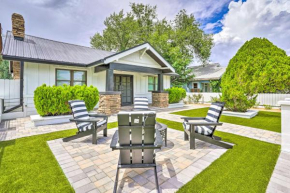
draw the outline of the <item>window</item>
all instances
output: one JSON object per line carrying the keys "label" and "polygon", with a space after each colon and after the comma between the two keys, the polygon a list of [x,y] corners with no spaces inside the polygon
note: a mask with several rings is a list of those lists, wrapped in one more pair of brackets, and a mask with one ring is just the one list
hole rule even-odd
{"label": "window", "polygon": [[198,84],[197,83],[193,83],[193,88],[196,89],[198,88]]}
{"label": "window", "polygon": [[56,72],[56,86],[64,85],[64,84],[73,86],[74,85],[82,85],[86,84],[86,71],[68,70],[61,69],[57,69]]}
{"label": "window", "polygon": [[148,91],[157,91],[158,87],[158,78],[157,77],[149,76],[148,79]]}

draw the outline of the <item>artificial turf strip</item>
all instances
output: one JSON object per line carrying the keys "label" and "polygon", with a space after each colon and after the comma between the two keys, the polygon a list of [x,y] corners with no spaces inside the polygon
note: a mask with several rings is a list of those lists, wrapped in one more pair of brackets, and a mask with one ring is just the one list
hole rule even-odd
{"label": "artificial turf strip", "polygon": [[223,192],[227,193],[232,192],[238,193],[236,192],[246,193],[251,192],[255,193],[266,192],[267,187],[273,171],[280,152],[280,145],[273,144],[249,138],[227,133],[217,131],[215,134],[224,140],[235,144],[233,149],[229,150],[202,172],[181,188],[177,193],[192,192],[204,192],[208,193],[213,192]]}
{"label": "artificial turf strip", "polygon": [[[229,150],[207,168],[180,189],[179,189],[178,193],[182,193],[186,192],[190,193],[195,192],[203,192],[207,193],[211,192],[215,193],[219,192],[223,192],[227,193],[232,192],[244,192],[246,193],[251,192],[256,193],[265,192],[273,171],[280,152],[280,145],[272,144],[249,138],[227,133],[216,131],[215,135],[222,137],[222,140],[235,144],[234,148]],[[158,122],[164,123],[170,128],[183,131],[182,123],[162,119],[158,119]]]}
{"label": "artificial turf strip", "polygon": [[[13,140],[0,142],[0,192],[74,192],[74,191],[64,174],[46,142],[52,140],[60,138],[64,138],[75,134],[77,130],[75,128],[74,129],[62,131],[28,137],[21,138]],[[108,123],[108,129],[116,127],[117,122],[112,123]]]}
{"label": "artificial turf strip", "polygon": [[[251,127],[272,131],[276,132],[281,133],[281,113],[275,112],[273,112],[259,111],[258,115],[251,119],[228,116],[226,116],[222,115],[220,121],[223,122],[234,124]],[[208,107],[204,108],[194,109],[189,110],[174,112],[172,114],[191,117],[205,117],[207,113],[208,109]]]}

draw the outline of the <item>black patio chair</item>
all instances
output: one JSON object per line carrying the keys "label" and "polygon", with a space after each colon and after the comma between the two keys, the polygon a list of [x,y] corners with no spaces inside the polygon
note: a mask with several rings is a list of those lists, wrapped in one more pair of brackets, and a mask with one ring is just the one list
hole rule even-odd
{"label": "black patio chair", "polygon": [[69,104],[73,115],[73,119],[70,119],[71,122],[75,122],[78,129],[78,131],[75,136],[68,137],[63,139],[64,142],[66,142],[79,138],[92,134],[92,142],[93,144],[97,144],[97,134],[98,132],[103,130],[103,136],[106,137],[107,135],[107,125],[108,117],[105,115],[96,114],[88,113],[87,109],[85,105],[85,102],[81,100],[71,100],[73,101],[69,101]]}
{"label": "black patio chair", "polygon": [[115,182],[114,187],[114,192],[116,192],[118,185],[119,169],[124,168],[148,168],[153,167],[155,174],[155,179],[157,192],[160,192],[159,187],[157,173],[155,157],[155,149],[161,149],[162,145],[162,138],[158,130],[155,129],[156,120],[156,113],[150,112],[124,112],[118,114],[118,131],[116,131],[112,139],[110,147],[114,150],[120,150],[119,161],[117,166],[117,170]]}
{"label": "black patio chair", "polygon": [[[186,140],[190,140],[190,149],[195,149],[195,139],[198,139],[209,143],[229,149],[232,148],[232,145],[228,143],[221,141],[221,138],[213,135],[217,126],[221,126],[223,124],[218,122],[221,116],[225,103],[221,102],[214,102],[216,103],[212,103],[209,109],[206,117],[182,117],[182,119],[184,119],[183,125],[184,129],[184,139]],[[198,120],[202,120],[202,122],[190,122],[194,120],[194,121]]]}

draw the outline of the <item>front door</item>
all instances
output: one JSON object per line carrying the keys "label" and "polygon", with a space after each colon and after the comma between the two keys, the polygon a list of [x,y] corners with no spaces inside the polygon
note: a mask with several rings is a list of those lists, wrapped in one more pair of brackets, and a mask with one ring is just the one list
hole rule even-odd
{"label": "front door", "polygon": [[114,90],[117,91],[121,91],[121,104],[124,105],[131,105],[133,101],[133,76],[131,75],[116,75],[115,73],[114,78]]}

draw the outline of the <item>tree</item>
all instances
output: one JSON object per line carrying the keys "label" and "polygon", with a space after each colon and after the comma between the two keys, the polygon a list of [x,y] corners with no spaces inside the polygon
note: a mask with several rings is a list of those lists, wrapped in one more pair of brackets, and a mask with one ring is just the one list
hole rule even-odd
{"label": "tree", "polygon": [[148,5],[132,3],[131,5],[131,11],[125,14],[121,10],[118,14],[114,13],[107,17],[104,23],[106,27],[102,33],[96,33],[91,39],[91,46],[99,49],[103,49],[109,51],[121,51],[145,42],[149,42],[175,69],[179,77],[172,77],[172,84],[175,86],[181,86],[189,82],[193,77],[192,69],[188,69],[188,65],[190,64],[194,57],[198,57],[203,62],[207,61],[210,55],[210,51],[213,44],[212,41],[212,36],[206,34],[199,28],[200,24],[197,22],[192,14],[188,15],[185,10],[181,10],[176,16],[175,21],[169,21],[164,18],[160,20],[157,17],[157,7]]}
{"label": "tree", "polygon": [[0,79],[12,79],[12,77],[10,73],[9,72],[9,61],[5,60],[4,61],[0,55]]}
{"label": "tree", "polygon": [[275,93],[277,92],[282,93],[289,92],[290,84],[290,60],[285,51],[279,48],[265,38],[254,38],[251,40],[246,42],[238,51],[235,56],[231,59],[224,75],[223,76],[221,85],[222,89],[222,99],[226,104],[227,108],[233,111],[239,111],[243,112],[255,105],[257,94],[260,93]]}
{"label": "tree", "polygon": [[137,39],[138,23],[134,20],[134,16],[130,13],[124,14],[122,9],[119,13],[114,13],[109,17],[105,19],[104,23],[107,28],[104,30],[102,36],[100,33],[96,33],[91,39],[91,45],[96,48],[109,51],[122,51],[126,49],[134,46],[139,43]]}
{"label": "tree", "polygon": [[221,79],[219,80],[211,80],[210,83],[212,90],[212,92],[220,92],[221,90]]}

